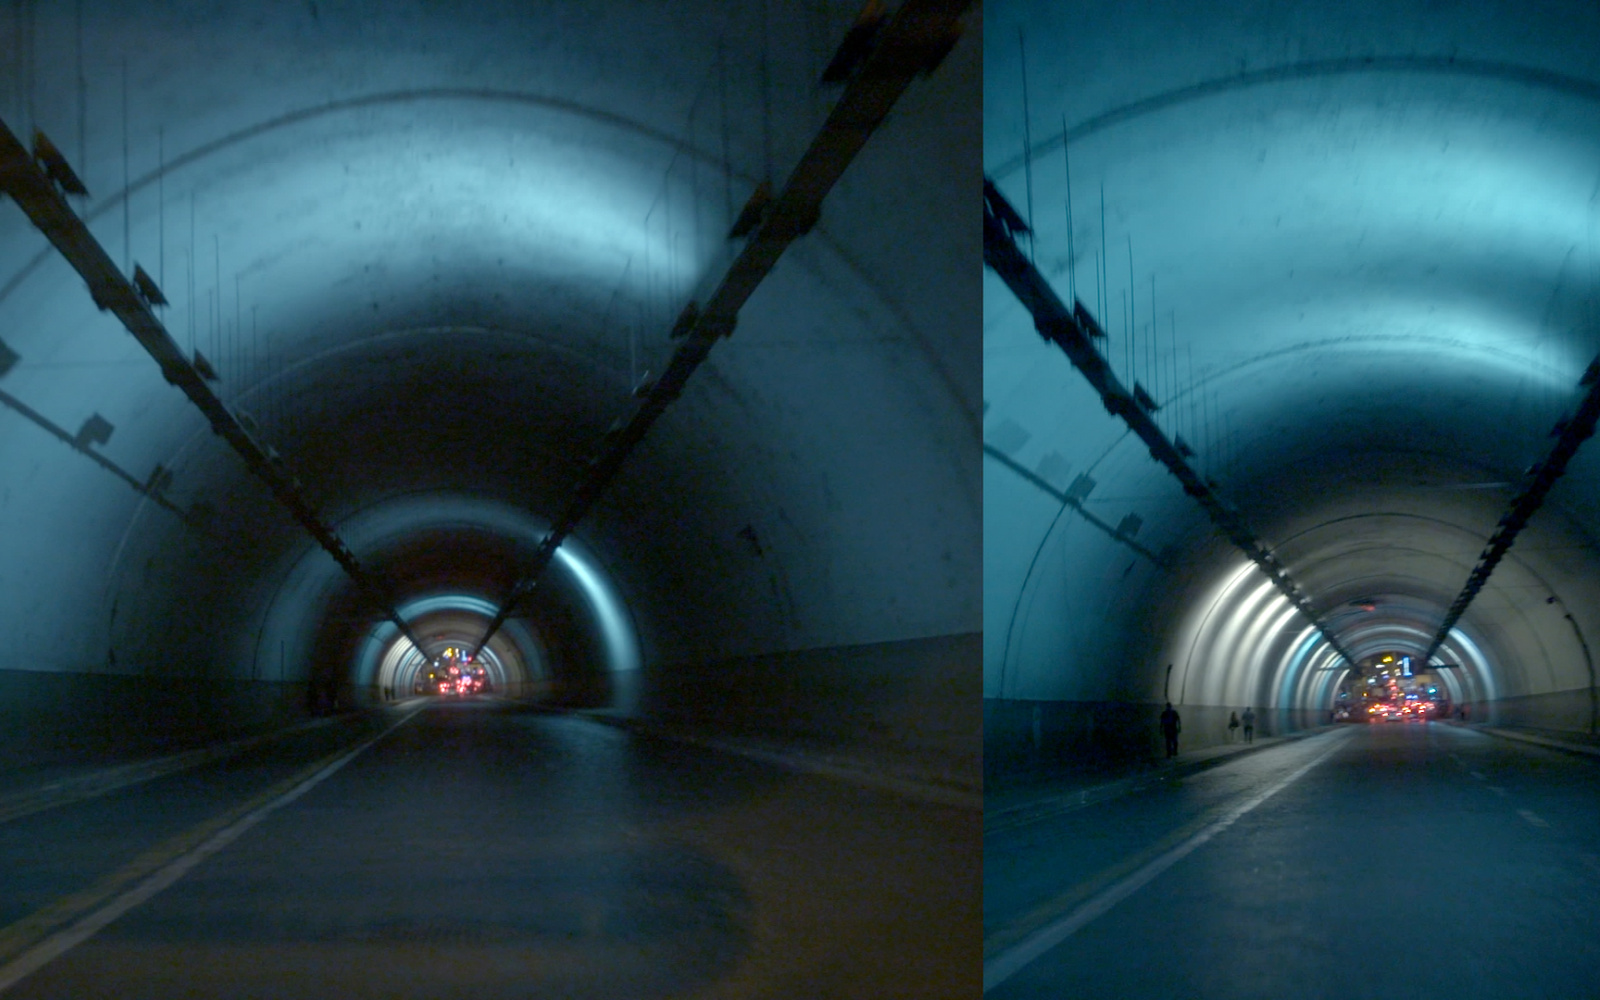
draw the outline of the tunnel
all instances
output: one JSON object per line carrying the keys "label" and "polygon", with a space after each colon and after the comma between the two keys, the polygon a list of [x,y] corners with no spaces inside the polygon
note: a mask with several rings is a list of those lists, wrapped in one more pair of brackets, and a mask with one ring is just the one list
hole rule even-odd
{"label": "tunnel", "polygon": [[[1051,342],[992,271],[985,287],[985,765],[1001,772],[1086,753],[1143,754],[1162,703],[1179,706],[1198,741],[1220,739],[1228,713],[1252,705],[1274,732],[1324,721],[1364,656],[1390,650],[1422,656],[1510,505],[1584,399],[1595,354],[1596,104],[1589,8],[1542,5],[1508,32],[1491,6],[1363,8],[1335,18],[1310,5],[1227,5],[1225,16],[1147,3],[1093,12],[1008,3],[1006,27],[987,42],[985,170],[1034,231],[1024,250],[1066,301],[1081,301],[1107,335],[1096,345],[1121,384],[1148,392],[1154,422],[1309,599],[1315,623],[1217,525]],[[1581,449],[1431,658],[1454,701],[1485,721],[1594,732],[1595,462]]]}
{"label": "tunnel", "polygon": [[1479,997],[1592,995],[1600,964],[1583,936],[1600,894],[1595,838],[1598,465],[1591,439],[1599,379],[1600,13],[1583,3],[1007,3],[989,4],[984,73],[984,995],[994,997]]}
{"label": "tunnel", "polygon": [[[432,761],[516,726],[555,760],[580,741],[555,818],[646,788],[614,740],[678,739],[781,774],[898,782],[913,801],[973,800],[979,789],[981,542],[978,214],[981,30],[976,7],[922,49],[871,62],[901,24],[959,4],[739,3],[116,3],[19,3],[5,15],[0,104],[6,124],[197,374],[377,587],[365,587],[305,528],[14,198],[0,204],[0,604],[9,652],[0,668],[0,737],[13,783],[67,781],[86,767],[180,758],[279,734],[356,733],[397,718],[436,733],[408,759]],[[828,127],[836,102],[887,73],[908,81],[865,136],[837,180],[695,371],[549,559],[523,603],[477,648],[617,427],[662,378],[690,318],[735,265],[756,218]],[[666,985],[664,966],[638,966],[635,980],[522,979],[568,995],[668,995],[746,968],[722,956]],[[441,699],[421,680],[435,663],[475,654],[487,687],[477,699]],[[859,996],[867,956],[841,963],[802,948],[795,975]],[[955,881],[976,872],[974,838],[952,835],[939,863]],[[743,899],[756,888],[733,879],[691,886],[685,898]],[[761,952],[732,902],[723,944]],[[956,922],[976,903],[932,890]],[[928,997],[950,973],[928,956]],[[441,990],[435,968],[404,988]],[[417,830],[449,812],[421,804]],[[543,768],[533,749],[504,768]],[[971,808],[940,805],[954,830]],[[360,761],[327,781],[356,785]]]}

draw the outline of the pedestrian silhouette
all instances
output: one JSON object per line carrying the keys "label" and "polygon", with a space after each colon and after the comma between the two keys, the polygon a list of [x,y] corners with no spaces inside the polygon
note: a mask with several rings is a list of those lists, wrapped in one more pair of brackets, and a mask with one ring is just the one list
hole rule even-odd
{"label": "pedestrian silhouette", "polygon": [[1246,743],[1252,743],[1255,718],[1255,714],[1252,707],[1247,707],[1244,711],[1242,717],[1243,732]]}
{"label": "pedestrian silhouette", "polygon": [[1167,702],[1165,708],[1160,717],[1160,724],[1165,741],[1166,757],[1171,758],[1177,755],[1178,735],[1181,729],[1180,716],[1174,709],[1171,703]]}
{"label": "pedestrian silhouette", "polygon": [[1235,731],[1239,728],[1240,724],[1239,718],[1237,712],[1230,712],[1230,719],[1228,723],[1228,740],[1231,743],[1235,737]]}

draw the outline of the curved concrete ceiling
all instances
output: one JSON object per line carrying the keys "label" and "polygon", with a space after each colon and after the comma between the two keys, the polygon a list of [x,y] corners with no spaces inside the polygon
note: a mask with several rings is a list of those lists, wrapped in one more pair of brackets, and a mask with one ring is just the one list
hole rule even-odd
{"label": "curved concrete ceiling", "polygon": [[[1063,5],[1016,0],[991,8],[985,67],[985,168],[1011,203],[1033,221],[1036,263],[1066,301],[1072,289],[1110,332],[1103,351],[1121,380],[1150,390],[1162,428],[1193,446],[1196,464],[1282,562],[1353,656],[1424,650],[1530,466],[1551,448],[1550,428],[1583,397],[1579,379],[1600,345],[1595,295],[1600,276],[1600,13],[1590,4],[1178,4]],[[985,439],[993,453],[985,466],[985,692],[992,699],[1186,703],[1326,710],[1346,672],[1309,625],[1208,523],[1200,509],[1099,399],[992,273],[985,288]],[[1461,666],[1460,695],[1550,721],[1593,682],[1584,637],[1598,635],[1600,456],[1582,451],[1438,655]],[[1113,528],[1134,514],[1140,553],[1007,465],[1032,470],[1059,493],[1084,474],[1094,482],[1082,509]]]}
{"label": "curved concrete ceiling", "polygon": [[[29,7],[11,26],[16,63],[0,105],[15,133],[48,132],[91,190],[80,210],[118,264],[142,263],[172,301],[161,317],[178,343],[213,360],[223,400],[249,413],[361,557],[396,581],[400,601],[456,595],[459,610],[503,594],[639,379],[669,356],[668,330],[683,305],[717,280],[735,248],[723,235],[759,179],[783,180],[839,93],[815,81],[858,10],[854,3],[761,6],[726,3],[445,4],[85,3]],[[532,628],[586,633],[566,644],[542,634],[555,678],[608,666],[594,595],[611,594],[646,666],[977,631],[979,384],[969,337],[978,317],[975,241],[979,41],[975,14],[964,42],[908,91],[826,201],[818,228],[794,246],[744,309],[740,323],[632,457],[574,541],[581,563],[551,571],[548,621],[533,611]],[[0,209],[0,331],[19,361],[0,378],[0,607],[22,670],[248,679],[276,629],[291,686],[322,672],[345,684],[376,618],[111,316],[97,312],[81,281],[10,204]],[[63,445],[95,413],[114,428],[106,440]],[[127,487],[152,482],[158,467],[172,476],[155,497]]]}

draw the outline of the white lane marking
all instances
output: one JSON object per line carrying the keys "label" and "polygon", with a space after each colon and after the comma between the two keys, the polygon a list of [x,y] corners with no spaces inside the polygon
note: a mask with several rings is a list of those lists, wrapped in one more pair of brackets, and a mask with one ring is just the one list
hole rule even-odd
{"label": "white lane marking", "polygon": [[174,884],[203,861],[222,850],[274,812],[298,799],[417,714],[420,708],[413,710],[375,736],[353,748],[283,794],[249,813],[186,854],[149,876],[142,882],[71,926],[48,937],[0,968],[0,993],[6,992],[20,981],[89,939],[120,917]]}
{"label": "white lane marking", "polygon": [[1526,809],[1520,809],[1516,811],[1522,818],[1532,825],[1542,828],[1547,828],[1549,825],[1546,821],[1531,811]]}
{"label": "white lane marking", "polygon": [[1487,786],[1489,790],[1502,797],[1507,797],[1507,792],[1503,787],[1497,786]]}
{"label": "white lane marking", "polygon": [[1482,781],[1482,780],[1486,780],[1484,775],[1482,773],[1475,771],[1471,771],[1470,774],[1474,779]]}
{"label": "white lane marking", "polygon": [[1034,932],[1016,945],[984,963],[983,988],[985,993],[997,987],[1047,952],[1136,892],[1155,878],[1234,823],[1240,818],[1295,781],[1342,747],[1342,733],[1335,735],[1333,744],[1309,761],[1233,808],[1190,838],[1085,902],[1070,913]]}

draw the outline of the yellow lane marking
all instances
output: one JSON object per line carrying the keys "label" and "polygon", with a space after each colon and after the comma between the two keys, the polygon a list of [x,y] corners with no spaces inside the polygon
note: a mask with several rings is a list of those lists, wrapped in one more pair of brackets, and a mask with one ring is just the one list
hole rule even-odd
{"label": "yellow lane marking", "polygon": [[52,809],[102,796],[138,784],[233,757],[247,750],[281,738],[332,723],[336,720],[330,717],[211,747],[204,747],[155,759],[112,767],[0,797],[0,824]]}
{"label": "yellow lane marking", "polygon": [[356,746],[329,754],[224,813],[194,827],[137,856],[132,862],[86,889],[63,898],[0,930],[0,993],[60,955],[93,936],[106,925],[170,885],[208,857],[216,853],[273,812],[295,800],[416,715],[420,707]]}

